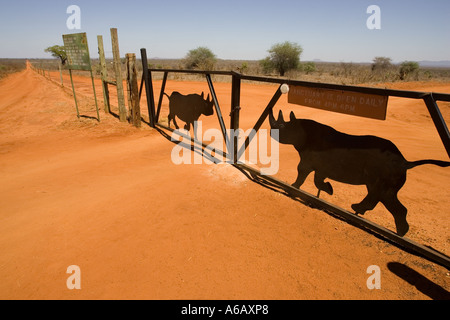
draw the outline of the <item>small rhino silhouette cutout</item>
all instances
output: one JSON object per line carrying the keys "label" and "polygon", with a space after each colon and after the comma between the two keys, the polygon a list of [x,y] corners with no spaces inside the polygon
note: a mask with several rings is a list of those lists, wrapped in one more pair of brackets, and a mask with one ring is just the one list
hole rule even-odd
{"label": "small rhino silhouette cutout", "polygon": [[214,104],[208,93],[207,100],[204,99],[204,92],[200,95],[196,94],[183,95],[178,92],[174,91],[170,96],[164,93],[169,99],[169,106],[168,125],[170,128],[170,122],[173,120],[176,129],[180,129],[176,121],[176,116],[187,124],[183,127],[189,132],[191,124],[194,128],[194,135],[197,140],[197,134],[196,129],[194,125],[201,115],[210,116],[214,114],[214,110],[213,108]]}
{"label": "small rhino silhouette cutout", "polygon": [[391,141],[375,136],[358,136],[342,133],[329,126],[308,119],[296,119],[294,113],[290,112],[290,122],[285,121],[281,109],[277,120],[274,119],[273,110],[269,115],[269,121],[272,129],[279,129],[279,143],[293,145],[299,154],[301,159],[298,165],[298,176],[292,186],[298,188],[303,184],[309,174],[314,171],[314,183],[317,188],[331,195],[333,191],[332,185],[324,180],[328,178],[340,182],[353,185],[366,185],[368,192],[367,196],[360,202],[351,206],[355,213],[363,215],[366,211],[373,210],[380,201],[394,217],[397,233],[402,237],[409,231],[409,225],[406,219],[407,209],[399,200],[397,196],[399,191],[405,184],[408,170],[420,165],[431,164],[443,167],[450,167],[450,162],[434,160],[425,160],[410,162],[405,159],[399,150]]}

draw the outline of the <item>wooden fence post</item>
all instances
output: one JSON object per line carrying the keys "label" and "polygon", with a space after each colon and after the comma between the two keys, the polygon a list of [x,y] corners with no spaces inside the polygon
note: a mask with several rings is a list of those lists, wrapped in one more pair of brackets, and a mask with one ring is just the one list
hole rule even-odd
{"label": "wooden fence post", "polygon": [[125,107],[124,90],[123,85],[123,81],[121,69],[121,65],[119,48],[117,28],[111,28],[111,35],[113,54],[114,66],[116,78],[116,84],[118,100],[119,114],[119,118],[122,122],[127,120],[127,112]]}
{"label": "wooden fence post", "polygon": [[60,77],[61,86],[63,87],[64,85],[63,81],[62,68],[62,64],[60,60],[58,63],[58,65]]}
{"label": "wooden fence post", "polygon": [[127,53],[126,55],[127,77],[127,81],[129,113],[129,120],[134,126],[139,127],[141,126],[140,103],[139,102],[139,93],[137,77],[136,64],[136,55],[133,53]]}
{"label": "wooden fence post", "polygon": [[104,103],[104,109],[105,113],[110,113],[110,107],[109,92],[108,83],[106,82],[107,78],[107,72],[105,55],[104,50],[103,39],[102,35],[98,35],[97,38],[98,41],[99,57],[101,69],[101,76],[103,93]]}

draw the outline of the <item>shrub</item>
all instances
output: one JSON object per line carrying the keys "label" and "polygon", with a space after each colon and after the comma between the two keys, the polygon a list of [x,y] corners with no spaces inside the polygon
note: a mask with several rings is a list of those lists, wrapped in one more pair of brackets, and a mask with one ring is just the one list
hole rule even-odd
{"label": "shrub", "polygon": [[187,69],[196,69],[209,70],[213,70],[217,60],[215,55],[209,48],[205,47],[199,47],[189,51],[184,60],[184,64]]}
{"label": "shrub", "polygon": [[259,61],[259,63],[262,69],[262,71],[264,74],[268,74],[272,72],[274,68],[271,62],[269,57],[266,57],[266,58]]}
{"label": "shrub", "polygon": [[408,61],[404,61],[400,66],[399,76],[401,80],[405,80],[408,76],[415,73],[416,75],[418,74],[419,66],[418,62]]}
{"label": "shrub", "polygon": [[316,71],[316,64],[313,62],[307,62],[305,63],[304,63],[302,67],[303,71],[307,74],[309,74]]}
{"label": "shrub", "polygon": [[391,58],[385,57],[375,57],[373,60],[372,69],[373,73],[375,71],[385,71],[391,68],[392,66],[392,62]]}
{"label": "shrub", "polygon": [[286,42],[273,45],[268,51],[270,55],[264,59],[260,62],[262,67],[264,71],[270,70],[275,70],[281,75],[279,76],[284,76],[287,71],[298,68],[300,63],[300,56],[303,51],[302,47],[300,45],[286,41]]}
{"label": "shrub", "polygon": [[246,73],[249,67],[248,68],[248,63],[246,62],[244,62],[240,65],[242,66],[238,68],[238,71],[243,74]]}

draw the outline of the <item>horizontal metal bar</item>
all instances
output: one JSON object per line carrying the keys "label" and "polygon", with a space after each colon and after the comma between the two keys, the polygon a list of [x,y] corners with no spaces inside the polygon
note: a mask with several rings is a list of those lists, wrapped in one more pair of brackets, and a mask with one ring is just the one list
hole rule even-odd
{"label": "horizontal metal bar", "polygon": [[215,75],[228,75],[230,76],[236,73],[229,71],[216,71],[196,70],[190,70],[170,69],[149,69],[150,72],[165,72],[178,73],[195,74],[199,74],[208,75],[206,74]]}
{"label": "horizontal metal bar", "polygon": [[[296,85],[309,87],[343,91],[350,91],[354,92],[378,95],[399,97],[417,99],[422,99],[432,92],[424,92],[400,90],[378,88],[358,86],[341,85],[328,83],[311,82],[278,78],[245,75],[232,71],[216,71],[194,70],[163,69],[148,69],[152,72],[170,72],[174,73],[197,74],[223,75],[236,76],[243,80],[280,84]],[[442,101],[450,101],[450,94],[442,93],[433,93],[435,100]]]}
{"label": "horizontal metal bar", "polygon": [[[242,80],[246,80],[263,82],[281,84],[295,85],[309,87],[343,91],[347,91],[370,94],[386,96],[391,96],[407,98],[418,99],[422,99],[426,96],[430,94],[430,92],[407,91],[403,90],[398,90],[378,88],[358,86],[341,85],[328,83],[324,83],[301,81],[295,80],[274,78],[243,75],[240,76]],[[436,100],[450,101],[450,94],[440,93],[432,93]]]}
{"label": "horizontal metal bar", "polygon": [[359,226],[369,230],[387,239],[396,244],[428,259],[433,262],[437,263],[449,269],[450,267],[450,258],[443,254],[430,248],[424,246],[409,239],[402,237],[391,231],[357,215],[334,205],[322,199],[316,197],[306,192],[296,188],[280,180],[270,176],[262,175],[260,171],[244,164],[235,164],[236,167],[244,170],[250,172],[250,174],[258,176],[259,179],[265,180],[280,187],[290,194],[298,197],[302,200],[308,203],[324,210],[345,220],[353,223]]}
{"label": "horizontal metal bar", "polygon": [[435,101],[450,101],[450,94],[438,93],[432,93],[433,97]]}

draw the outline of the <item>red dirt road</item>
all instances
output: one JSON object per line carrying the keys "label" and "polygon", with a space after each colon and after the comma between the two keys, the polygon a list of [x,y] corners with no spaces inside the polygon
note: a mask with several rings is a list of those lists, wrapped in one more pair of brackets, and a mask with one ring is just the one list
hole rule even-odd
{"label": "red dirt road", "polygon": [[[450,279],[447,269],[404,251],[344,222],[250,181],[236,169],[227,165],[176,165],[170,160],[174,144],[145,124],[139,130],[100,110],[101,122],[88,118],[77,119],[71,89],[63,88],[28,69],[0,81],[0,299],[413,299],[448,298]],[[385,123],[329,113],[318,110],[288,106],[284,96],[277,106],[295,110],[298,116],[313,118],[349,133],[376,134],[392,140],[409,160],[429,158],[446,160],[446,154],[423,104],[419,101],[390,98],[388,119]],[[450,169],[424,165],[411,171],[399,197],[409,210],[408,219],[412,229],[406,236],[449,255],[448,210],[450,203]],[[275,91],[275,86],[242,84],[242,127],[250,128]],[[347,208],[362,199],[365,190],[332,182],[336,195],[323,198]],[[89,78],[74,77],[82,115],[96,116]],[[279,178],[291,182],[295,179],[298,157],[290,146],[281,146]],[[206,83],[168,81],[167,91],[207,92]],[[392,230],[393,217],[380,205],[372,212],[365,213],[368,218]],[[69,290],[65,284],[69,276],[66,271],[70,265],[79,265],[81,272],[81,290]],[[216,89],[227,125],[229,109],[229,83],[216,83]],[[377,265],[381,270],[381,290],[369,290],[366,284],[368,278],[367,267]],[[408,84],[409,89],[450,93],[449,83]],[[417,273],[392,271],[393,264],[410,268]],[[450,117],[450,104],[439,104],[446,119]],[[312,183],[308,182],[304,189],[313,191]],[[101,97],[101,88],[97,82],[97,97]],[[160,82],[156,82],[155,92],[159,92]]]}

